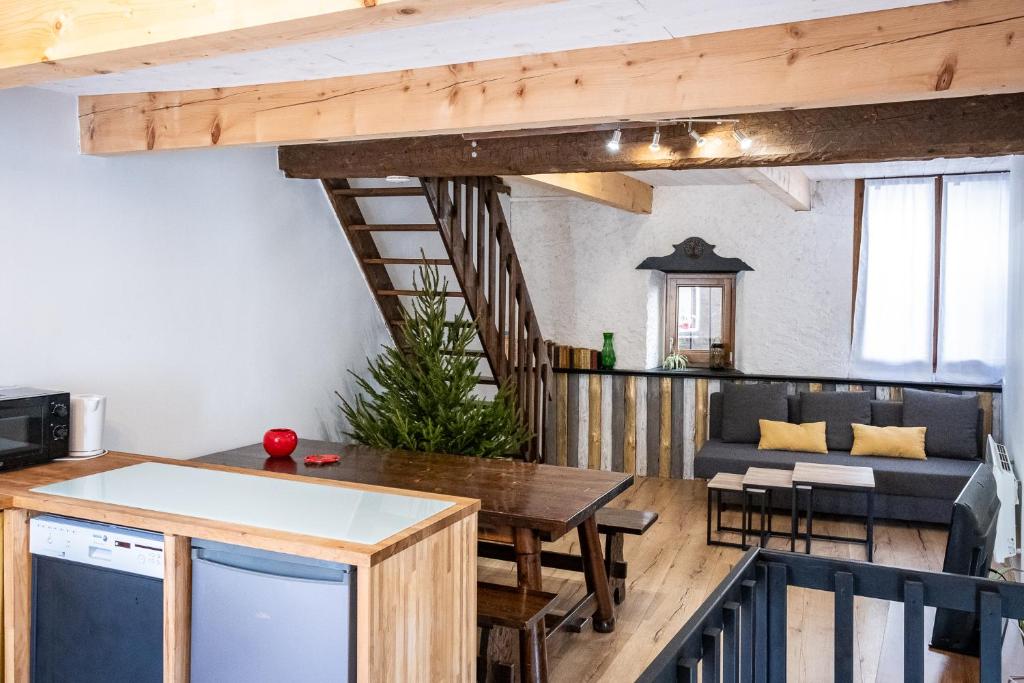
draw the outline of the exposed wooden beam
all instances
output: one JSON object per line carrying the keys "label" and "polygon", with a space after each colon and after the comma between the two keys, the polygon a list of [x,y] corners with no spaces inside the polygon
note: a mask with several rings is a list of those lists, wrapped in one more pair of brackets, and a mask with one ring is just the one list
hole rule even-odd
{"label": "exposed wooden beam", "polygon": [[559,0],[330,0],[290,0],[286,3],[273,0],[40,0],[6,0],[0,4],[0,88],[38,84],[44,82],[134,69],[214,56],[264,49],[302,42],[476,16]]}
{"label": "exposed wooden beam", "polygon": [[554,189],[561,193],[602,204],[634,213],[651,214],[653,199],[653,186],[620,173],[597,173],[543,174],[520,176],[519,179],[531,184],[546,188]]}
{"label": "exposed wooden beam", "polygon": [[107,95],[80,98],[81,149],[94,154],[234,145],[311,142],[560,126],[623,120],[649,121],[677,117],[913,100],[1024,91],[1024,39],[1024,19],[1019,0],[964,0],[677,39],[322,80],[188,91]]}
{"label": "exposed wooden beam", "polygon": [[775,167],[739,169],[739,173],[752,182],[796,211],[808,211],[811,207],[812,183],[804,172],[797,168]]}
{"label": "exposed wooden beam", "polygon": [[302,178],[343,177],[383,177],[391,173],[411,176],[504,175],[669,169],[730,168],[849,163],[1024,154],[1024,94],[738,115],[736,126],[754,138],[752,149],[743,153],[732,137],[732,124],[701,127],[708,144],[698,149],[687,135],[686,126],[661,127],[661,147],[656,153],[648,149],[653,128],[624,128],[620,150],[615,152],[607,150],[608,131],[552,134],[541,131],[529,136],[483,140],[473,148],[469,140],[456,135],[280,147],[278,164],[288,176]]}

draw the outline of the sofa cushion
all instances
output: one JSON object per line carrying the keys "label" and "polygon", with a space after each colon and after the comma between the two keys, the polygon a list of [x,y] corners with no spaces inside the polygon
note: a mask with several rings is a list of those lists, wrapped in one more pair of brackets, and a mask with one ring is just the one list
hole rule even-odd
{"label": "sofa cushion", "polygon": [[903,393],[903,426],[922,426],[927,428],[925,446],[928,457],[940,457],[973,460],[977,459],[977,419],[979,407],[977,396],[964,396],[928,391],[905,389]]}
{"label": "sofa cushion", "polygon": [[897,401],[877,400],[871,400],[871,425],[881,427],[898,426],[902,426],[902,403]]}
{"label": "sofa cushion", "polygon": [[721,439],[722,434],[722,424],[723,396],[721,392],[712,392],[709,397],[709,437]]}
{"label": "sofa cushion", "polygon": [[758,450],[756,444],[727,443],[714,439],[708,441],[697,455],[694,462],[694,473],[697,478],[710,478],[719,472],[744,474],[749,467],[773,467],[791,469],[797,461],[873,467],[877,494],[955,500],[978,464],[977,462],[951,458],[931,457],[924,461],[872,456],[855,456],[839,451],[831,451],[826,455],[780,451]]}
{"label": "sofa cushion", "polygon": [[763,419],[779,421],[786,421],[788,416],[785,384],[760,384],[744,385],[725,383],[722,388],[723,397],[722,440],[728,442],[758,444],[760,437],[759,420]]}
{"label": "sofa cushion", "polygon": [[921,460],[926,460],[925,443],[926,427],[903,427],[891,426],[885,427],[853,423],[852,427],[854,435],[854,441],[850,454],[854,456],[873,456],[900,457]]}
{"label": "sofa cushion", "polygon": [[871,413],[870,396],[868,392],[806,392],[801,394],[801,421],[806,422],[816,422],[823,421],[827,423],[826,435],[829,450],[849,451],[853,443],[852,423],[871,424]]}
{"label": "sofa cushion", "polygon": [[802,422],[800,408],[800,395],[787,395],[788,422],[795,424],[801,424]]}
{"label": "sofa cushion", "polygon": [[782,450],[824,454],[828,452],[826,441],[826,426],[825,422],[796,424],[769,420],[760,420],[759,424],[761,436],[758,445],[758,450]]}

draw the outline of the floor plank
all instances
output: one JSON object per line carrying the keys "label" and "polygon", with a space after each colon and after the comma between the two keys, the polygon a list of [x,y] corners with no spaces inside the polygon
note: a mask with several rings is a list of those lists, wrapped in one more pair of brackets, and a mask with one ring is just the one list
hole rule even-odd
{"label": "floor plank", "polygon": [[[550,680],[556,681],[621,683],[635,678],[722,579],[743,553],[736,549],[705,545],[706,488],[704,482],[639,477],[636,484],[616,500],[613,506],[658,511],[661,519],[642,537],[626,536],[625,554],[629,567],[626,602],[617,608],[617,627],[612,634],[598,634],[588,627],[581,634],[556,634],[548,643]],[[833,649],[833,594],[791,587],[789,595],[788,665],[790,681],[814,682],[831,680]],[[902,640],[902,613],[899,605],[858,597],[855,602],[855,680],[864,683],[891,681],[892,669],[880,670],[880,661],[893,658],[886,637]],[[876,525],[875,562],[929,570],[941,570],[947,532],[941,527],[879,521]],[[928,657],[934,671],[949,672],[932,680],[974,681],[977,677],[976,662],[933,652]],[[544,589],[561,593],[560,604],[569,605],[583,593],[579,574],[545,569]],[[853,520],[815,517],[815,531],[834,534],[862,536],[864,527]],[[812,549],[817,554],[843,558],[864,559],[864,546],[816,541]],[[480,580],[514,582],[514,571],[508,563],[480,559]],[[545,548],[579,552],[575,534]],[[788,549],[788,541],[778,537],[770,542],[771,548]],[[724,523],[738,526],[739,514],[729,512]],[[789,520],[775,519],[780,529]]]}

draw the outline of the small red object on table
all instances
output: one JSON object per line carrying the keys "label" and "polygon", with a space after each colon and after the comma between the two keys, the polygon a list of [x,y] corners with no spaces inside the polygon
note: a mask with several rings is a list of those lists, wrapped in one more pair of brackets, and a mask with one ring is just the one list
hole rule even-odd
{"label": "small red object on table", "polygon": [[336,454],[315,454],[304,457],[304,463],[309,466],[332,464],[340,461],[340,456]]}

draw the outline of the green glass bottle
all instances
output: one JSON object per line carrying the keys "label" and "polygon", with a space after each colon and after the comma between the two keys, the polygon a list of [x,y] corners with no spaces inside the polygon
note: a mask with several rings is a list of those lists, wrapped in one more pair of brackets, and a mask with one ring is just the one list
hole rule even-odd
{"label": "green glass bottle", "polygon": [[603,332],[604,341],[602,351],[600,355],[600,369],[605,370],[610,370],[614,368],[616,360],[613,339],[613,333],[609,332]]}

